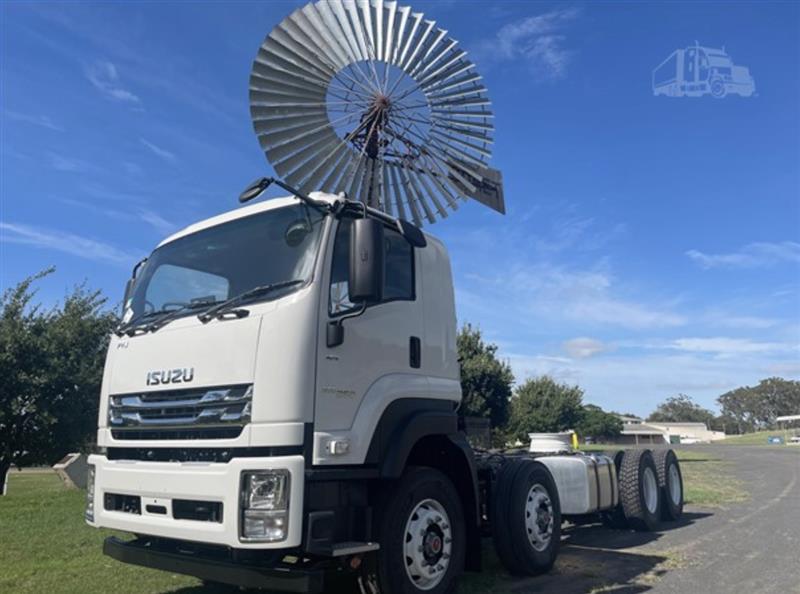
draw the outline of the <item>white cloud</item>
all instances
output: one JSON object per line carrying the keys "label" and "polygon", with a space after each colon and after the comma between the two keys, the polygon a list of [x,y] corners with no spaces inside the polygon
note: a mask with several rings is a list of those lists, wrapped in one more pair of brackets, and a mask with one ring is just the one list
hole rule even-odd
{"label": "white cloud", "polygon": [[528,310],[547,317],[562,317],[582,323],[609,325],[638,329],[682,326],[686,323],[685,317],[666,308],[642,303],[616,296],[612,277],[601,270],[573,270],[546,264],[541,264],[520,270],[513,275],[508,285],[522,291],[516,298]]}
{"label": "white cloud", "polygon": [[578,337],[566,341],[562,344],[562,348],[573,358],[580,359],[588,358],[609,350],[609,346],[598,340],[587,337]]}
{"label": "white cloud", "polygon": [[48,117],[44,115],[35,115],[27,114],[10,110],[5,110],[4,113],[9,119],[26,123],[56,131],[63,132],[64,130],[62,127],[56,124]]}
{"label": "white cloud", "polygon": [[168,161],[173,161],[177,158],[174,153],[156,145],[143,138],[140,138],[140,142],[151,151],[156,155],[161,158]]}
{"label": "white cloud", "polygon": [[773,266],[781,262],[800,263],[800,243],[789,241],[777,242],[779,243],[761,242],[756,242],[745,245],[739,251],[721,254],[709,254],[696,250],[687,250],[686,255],[705,269],[718,267],[725,268],[759,268]]}
{"label": "white cloud", "polygon": [[69,198],[59,198],[60,201],[71,206],[77,207],[115,220],[131,222],[141,221],[150,226],[162,235],[168,235],[173,233],[177,228],[177,226],[164,218],[156,212],[146,208],[140,208],[134,212],[100,206],[91,203]]}
{"label": "white cloud", "polygon": [[142,103],[140,98],[132,92],[122,87],[120,83],[120,78],[116,67],[111,61],[100,60],[85,68],[85,74],[90,83],[107,97],[118,101],[136,104]]}
{"label": "white cloud", "polygon": [[560,252],[574,246],[581,238],[585,236],[586,231],[593,225],[594,220],[590,218],[576,218],[571,220],[559,221],[553,227],[553,231],[550,236],[538,238],[535,243],[537,250],[544,252]]}
{"label": "white cloud", "polygon": [[734,329],[742,329],[761,330],[777,326],[781,322],[777,319],[754,316],[746,316],[718,314],[719,315],[713,315],[708,318],[709,322],[716,325]]}
{"label": "white cloud", "polygon": [[136,255],[118,248],[110,244],[65,232],[22,224],[0,222],[0,242],[27,245],[59,251],[90,260],[104,261],[120,265],[128,265],[136,261]]}
{"label": "white cloud", "polygon": [[176,226],[162,217],[161,215],[151,210],[144,209],[139,212],[139,218],[143,221],[148,224],[161,233],[166,235],[171,234],[176,230]]}
{"label": "white cloud", "polygon": [[567,24],[576,18],[579,12],[576,8],[558,9],[542,14],[531,16],[501,27],[493,38],[478,45],[478,52],[482,57],[484,62],[501,61],[524,61],[532,73],[542,79],[558,79],[564,77],[574,52],[565,48],[566,37],[563,32]]}
{"label": "white cloud", "polygon": [[679,338],[670,343],[670,348],[689,352],[710,353],[727,356],[735,354],[754,353],[762,353],[788,349],[787,345],[771,342],[761,342],[740,338],[718,337],[709,337],[705,338]]}
{"label": "white cloud", "polygon": [[81,172],[85,171],[89,168],[89,164],[82,160],[71,157],[67,157],[59,154],[50,152],[47,155],[50,161],[51,166],[58,171],[67,172]]}

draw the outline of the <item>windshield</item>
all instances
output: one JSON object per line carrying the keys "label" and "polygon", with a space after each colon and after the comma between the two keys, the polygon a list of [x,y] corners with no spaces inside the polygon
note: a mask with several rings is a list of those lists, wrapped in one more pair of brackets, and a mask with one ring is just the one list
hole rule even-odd
{"label": "windshield", "polygon": [[[185,236],[156,249],[139,273],[123,318],[125,322],[130,322],[152,313],[186,309],[187,315],[201,307],[221,302],[257,287],[294,280],[305,281],[310,279],[319,244],[325,214],[304,204],[299,204],[266,211],[231,221]],[[268,296],[277,297],[302,286],[303,282],[298,282]]]}

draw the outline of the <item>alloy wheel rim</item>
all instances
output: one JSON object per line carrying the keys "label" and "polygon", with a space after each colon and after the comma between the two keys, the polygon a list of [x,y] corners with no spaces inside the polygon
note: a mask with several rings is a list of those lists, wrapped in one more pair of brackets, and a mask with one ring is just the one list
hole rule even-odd
{"label": "alloy wheel rim", "polygon": [[530,489],[527,496],[525,508],[525,525],[529,542],[536,551],[541,552],[549,546],[553,532],[554,520],[553,505],[546,487],[535,483]]}
{"label": "alloy wheel rim", "polygon": [[653,514],[657,511],[658,503],[658,489],[655,474],[651,468],[648,467],[644,469],[643,478],[643,490],[645,506],[650,513]]}
{"label": "alloy wheel rim", "polygon": [[448,569],[452,552],[452,529],[448,515],[443,505],[434,499],[425,499],[417,504],[411,512],[406,523],[404,537],[404,552],[406,573],[413,584],[421,590],[429,590],[434,588],[442,581]]}

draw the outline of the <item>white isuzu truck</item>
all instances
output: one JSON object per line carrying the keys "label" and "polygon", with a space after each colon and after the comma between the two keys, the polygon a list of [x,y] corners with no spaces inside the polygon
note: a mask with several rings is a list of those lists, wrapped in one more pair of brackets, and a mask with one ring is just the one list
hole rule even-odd
{"label": "white isuzu truck", "polygon": [[[330,575],[352,573],[366,591],[387,593],[452,592],[463,570],[480,570],[482,536],[491,536],[503,565],[515,575],[548,571],[557,557],[562,520],[601,514],[610,524],[653,530],[661,519],[678,519],[683,502],[680,468],[672,451],[629,450],[611,457],[531,447],[548,451],[485,451],[471,448],[459,418],[460,389],[453,285],[447,252],[441,242],[407,222],[338,195],[300,192],[277,180],[292,196],[251,204],[195,224],[164,240],[135,270],[126,290],[123,322],[110,342],[102,387],[96,454],[91,456],[86,518],[88,524],[132,533],[130,540],[108,537],[103,551],[119,561],[193,575],[205,581],[283,591],[322,592]],[[243,193],[243,202],[257,196],[275,179],[261,179]]]}

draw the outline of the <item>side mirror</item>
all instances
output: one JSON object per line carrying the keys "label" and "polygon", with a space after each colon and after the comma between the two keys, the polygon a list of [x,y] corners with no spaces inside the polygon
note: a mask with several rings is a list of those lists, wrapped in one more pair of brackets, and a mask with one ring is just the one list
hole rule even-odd
{"label": "side mirror", "polygon": [[126,283],[124,295],[123,300],[123,313],[124,315],[124,310],[128,302],[131,297],[133,287],[135,280],[134,278],[129,278]]}
{"label": "side mirror", "polygon": [[350,258],[350,271],[348,287],[349,300],[354,303],[365,303],[377,302],[382,299],[385,273],[385,261],[384,228],[381,222],[372,218],[362,218],[353,220],[351,231]]}
{"label": "side mirror", "polygon": [[122,303],[122,315],[124,315],[129,300],[132,296],[132,292],[136,279],[141,268],[147,261],[146,257],[135,264],[132,270],[131,277],[127,281],[125,287],[124,295]]}

